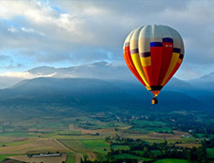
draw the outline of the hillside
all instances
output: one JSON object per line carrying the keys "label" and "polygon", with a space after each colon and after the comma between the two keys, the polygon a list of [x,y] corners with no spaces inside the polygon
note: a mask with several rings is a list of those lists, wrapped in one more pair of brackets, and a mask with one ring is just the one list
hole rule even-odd
{"label": "hillside", "polygon": [[214,81],[214,72],[209,74],[208,74],[196,79],[189,80],[189,82],[193,83],[191,84],[197,87],[199,87],[204,90],[210,90],[214,91],[214,83],[213,85]]}
{"label": "hillside", "polygon": [[[107,111],[111,109],[129,110],[130,108],[134,108],[134,111],[140,111],[155,108],[166,110],[188,110],[192,109],[195,110],[207,108],[207,106],[200,101],[189,95],[182,92],[170,91],[167,88],[160,93],[159,104],[155,106],[150,105],[152,96],[150,92],[149,92],[137,82],[129,82],[110,80],[112,81],[106,81],[98,79],[69,78],[34,78],[36,79],[25,80],[7,89],[0,90],[0,109],[4,110],[4,114],[8,115],[12,112],[16,114],[38,116],[45,114],[53,115],[64,114],[68,114],[75,110],[78,112],[94,112]],[[58,109],[59,108],[65,108],[63,109]]]}

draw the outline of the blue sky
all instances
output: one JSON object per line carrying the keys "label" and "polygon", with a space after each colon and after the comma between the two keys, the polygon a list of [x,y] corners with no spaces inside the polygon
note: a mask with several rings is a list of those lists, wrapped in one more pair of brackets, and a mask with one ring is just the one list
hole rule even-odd
{"label": "blue sky", "polygon": [[11,76],[15,72],[21,72],[35,67],[44,65],[58,67],[64,67],[92,63],[96,61],[106,61],[115,64],[124,64],[122,46],[126,37],[132,29],[148,24],[161,24],[168,25],[176,29],[182,35],[185,45],[185,55],[183,64],[175,76],[181,79],[189,79],[196,78],[209,73],[214,72],[214,48],[213,44],[214,26],[214,1],[196,1],[190,0],[186,1],[156,0],[150,0],[146,1],[138,0],[109,0],[107,1],[101,0],[23,0],[0,0],[0,34],[1,38],[0,43],[0,73],[2,74],[10,72]]}

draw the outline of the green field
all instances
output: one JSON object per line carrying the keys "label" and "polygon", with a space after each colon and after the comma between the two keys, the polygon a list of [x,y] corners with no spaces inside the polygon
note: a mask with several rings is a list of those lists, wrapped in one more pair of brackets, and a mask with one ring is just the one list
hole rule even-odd
{"label": "green field", "polygon": [[112,156],[116,159],[135,159],[140,160],[143,158],[141,157],[129,154],[120,154]]}
{"label": "green field", "polygon": [[75,163],[75,155],[70,153],[67,154],[67,159],[66,163]]}
{"label": "green field", "polygon": [[155,163],[189,163],[189,161],[182,159],[162,159],[155,161]]}
{"label": "green field", "polygon": [[158,156],[162,154],[160,150],[151,150],[151,154],[152,153],[156,156]]}
{"label": "green field", "polygon": [[72,150],[76,152],[86,152],[87,151],[84,146],[80,141],[81,140],[74,139],[76,140],[68,139],[58,139],[59,143],[60,142],[67,147]]}
{"label": "green field", "polygon": [[29,132],[23,131],[25,132],[10,132],[0,133],[0,137],[35,137],[35,135],[30,135]]}
{"label": "green field", "polygon": [[167,126],[167,124],[163,122],[157,121],[153,121],[141,120],[137,120],[133,122],[133,124],[138,126],[141,127],[160,127]]}
{"label": "green field", "polygon": [[132,129],[137,131],[144,132],[172,132],[172,130],[166,123],[157,121],[151,121],[141,120],[137,120],[133,122],[133,127]]}
{"label": "green field", "polygon": [[111,150],[109,148],[111,147],[104,141],[106,140],[80,140],[80,141],[86,149],[92,150],[92,151],[104,154],[107,154],[107,151]]}
{"label": "green field", "polygon": [[133,127],[132,129],[137,131],[144,132],[169,132],[167,133],[172,132],[172,129],[168,127],[160,127],[162,128],[156,127],[145,127],[141,128],[137,127]]}
{"label": "green field", "polygon": [[214,148],[207,148],[206,150],[207,154],[207,158],[214,159]]}
{"label": "green field", "polygon": [[143,155],[144,153],[144,151],[142,150],[134,150],[133,152],[137,153],[135,154],[139,154]]}
{"label": "green field", "polygon": [[114,145],[113,144],[112,149],[117,150],[129,150],[131,148],[129,146],[125,145]]}
{"label": "green field", "polygon": [[137,156],[130,154],[120,154],[118,155],[114,155],[113,158],[117,160],[121,159],[119,160],[126,159],[134,159],[138,160],[149,161],[154,160],[150,158],[146,158],[138,156]]}
{"label": "green field", "polygon": [[195,135],[199,138],[204,138],[205,136],[205,134],[197,134]]}
{"label": "green field", "polygon": [[126,127],[129,126],[123,123],[115,122],[102,122],[98,120],[92,119],[86,119],[88,120],[80,121],[73,122],[75,125],[81,128],[92,130],[107,128],[115,127],[116,128]]}
{"label": "green field", "polygon": [[80,140],[74,139],[75,140],[67,139],[59,139],[59,141],[70,149],[74,150],[73,151],[82,153],[93,152],[91,151],[98,153],[105,155],[106,155],[109,150],[110,152],[110,146],[106,143],[104,139],[88,139],[84,140],[84,139],[82,140],[78,139]]}

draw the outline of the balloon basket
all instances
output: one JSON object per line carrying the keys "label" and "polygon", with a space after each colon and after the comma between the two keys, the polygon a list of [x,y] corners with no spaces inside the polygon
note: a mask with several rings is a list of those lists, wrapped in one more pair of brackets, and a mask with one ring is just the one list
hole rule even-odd
{"label": "balloon basket", "polygon": [[155,105],[153,104],[158,104],[158,100],[154,97],[152,100],[152,104]]}

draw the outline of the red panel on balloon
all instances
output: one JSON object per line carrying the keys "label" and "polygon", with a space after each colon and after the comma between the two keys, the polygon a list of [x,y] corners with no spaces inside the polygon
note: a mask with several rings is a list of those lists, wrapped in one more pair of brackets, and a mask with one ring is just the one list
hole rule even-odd
{"label": "red panel on balloon", "polygon": [[165,76],[167,71],[172,57],[173,49],[173,43],[168,42],[164,42],[163,45],[163,53],[164,55],[162,57],[162,62],[161,71],[160,73],[158,85],[162,85],[161,84]]}
{"label": "red panel on balloon", "polygon": [[162,47],[156,46],[158,47],[153,47],[149,48],[151,49],[151,61],[152,73],[148,75],[150,75],[151,86],[157,86],[159,85],[158,81],[159,83],[159,78],[161,70],[161,66],[163,53]]}
{"label": "red panel on balloon", "polygon": [[129,51],[129,46],[127,46],[126,48],[125,46],[124,58],[126,63],[128,67],[131,71],[141,83],[145,86],[146,86],[144,82],[137,71],[135,67],[131,58],[130,49]]}

